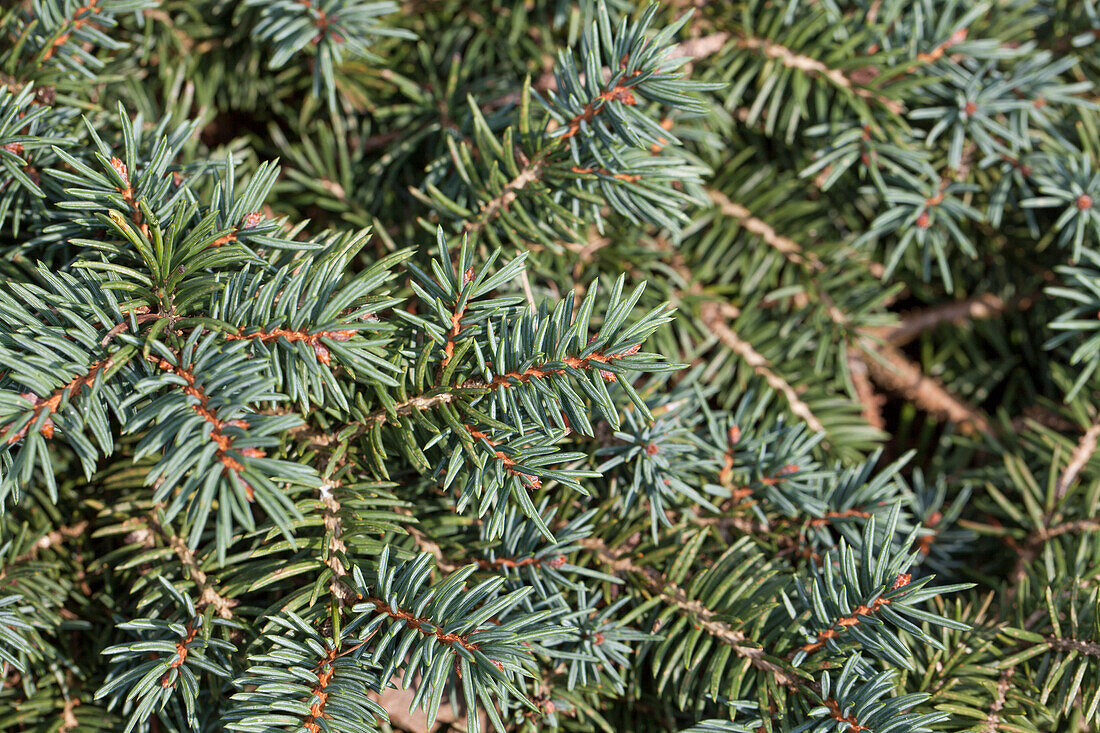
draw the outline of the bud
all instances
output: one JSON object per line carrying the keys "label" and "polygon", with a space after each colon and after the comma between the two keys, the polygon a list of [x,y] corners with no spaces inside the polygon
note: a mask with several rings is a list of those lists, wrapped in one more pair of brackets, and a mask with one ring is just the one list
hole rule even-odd
{"label": "bud", "polygon": [[117,157],[112,157],[110,164],[123,181],[126,188],[131,186],[129,179],[127,166]]}

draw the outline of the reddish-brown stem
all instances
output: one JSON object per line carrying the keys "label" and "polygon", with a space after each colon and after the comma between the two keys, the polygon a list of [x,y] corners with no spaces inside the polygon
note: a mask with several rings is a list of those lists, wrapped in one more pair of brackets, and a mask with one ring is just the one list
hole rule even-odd
{"label": "reddish-brown stem", "polygon": [[327,716],[324,711],[328,698],[327,688],[335,673],[334,663],[336,659],[350,653],[363,646],[368,640],[364,640],[338,654],[335,648],[330,649],[321,660],[317,667],[317,684],[312,688],[310,700],[317,700],[311,704],[309,713],[303,723],[303,727],[311,733],[320,733],[322,727],[317,721]]}
{"label": "reddish-brown stem", "polygon": [[[382,599],[368,596],[361,601],[373,605],[376,610],[395,620],[403,621],[405,625],[425,635],[433,636],[445,645],[450,646],[457,644],[470,651],[481,649],[477,642],[469,641],[474,632],[464,635],[446,633],[438,629],[428,618],[420,618],[408,611],[392,608]],[[425,625],[433,627],[426,629]]]}
{"label": "reddish-brown stem", "polygon": [[[529,382],[534,379],[542,379],[567,372],[567,367],[583,371],[604,364],[635,354],[640,350],[640,346],[636,345],[621,353],[606,355],[597,352],[586,357],[569,356],[559,361],[567,366],[550,368],[551,362],[545,362],[528,368],[520,372],[510,372],[498,375],[488,382],[477,380],[469,380],[456,387],[461,390],[508,388]],[[429,409],[438,405],[452,402],[458,396],[455,392],[449,391],[435,394],[424,394],[411,397],[396,405],[392,409],[398,416]],[[391,412],[384,409],[373,411],[360,424],[361,429],[383,424],[390,418]],[[609,371],[601,369],[601,376],[608,381],[616,381],[615,375]]]}
{"label": "reddish-brown stem", "polygon": [[[446,341],[444,348],[444,357],[442,361],[442,366],[446,367],[454,357],[455,341],[462,327],[461,321],[465,314],[467,302],[460,293],[450,320],[450,328],[447,334]],[[464,287],[472,281],[474,277],[474,271],[471,267],[462,274],[462,286]]]}
{"label": "reddish-brown stem", "polygon": [[[193,619],[187,626],[187,633],[184,639],[176,643],[176,649],[175,656],[169,667],[170,669],[177,669],[185,663],[189,651],[187,645],[193,641],[197,632],[198,628]],[[162,687],[167,688],[174,684],[169,670],[162,678],[161,683]]]}
{"label": "reddish-brown stem", "polygon": [[483,441],[489,445],[494,452],[494,457],[501,461],[507,472],[519,478],[528,488],[537,489],[541,488],[541,481],[538,477],[524,473],[515,468],[517,462],[498,448],[499,443],[493,440],[485,432],[480,431],[469,425],[465,425],[466,429],[474,439]]}
{"label": "reddish-brown stem", "polygon": [[131,219],[134,223],[146,237],[150,237],[150,230],[144,222],[134,189],[131,185],[127,167],[123,161],[116,157],[112,157],[110,163],[112,167],[124,182],[124,186],[116,189],[131,210]]}
{"label": "reddish-brown stem", "polygon": [[[6,442],[13,444],[24,438],[29,427],[37,421],[42,413],[46,412],[51,415],[57,412],[65,395],[69,394],[70,398],[79,393],[83,388],[91,386],[94,382],[97,374],[110,368],[113,364],[110,358],[92,363],[85,374],[73,377],[66,385],[54,391],[49,398],[41,398],[31,393],[20,395],[32,402],[34,406],[32,417],[22,428],[8,436]],[[54,424],[48,416],[39,431],[47,438],[52,438],[54,434]],[[8,424],[4,427],[5,435],[15,423]]]}
{"label": "reddish-brown stem", "polygon": [[836,512],[834,511],[827,512],[821,517],[809,520],[809,525],[813,527],[820,527],[825,526],[838,519],[855,518],[861,518],[865,519],[871,517],[871,513],[866,511],[853,509]]}
{"label": "reddish-brown stem", "polygon": [[341,342],[350,340],[355,334],[356,330],[324,331],[312,334],[304,331],[296,331],[281,329],[274,329],[270,331],[262,330],[247,334],[226,334],[225,339],[230,340],[257,340],[266,343],[283,338],[290,342],[303,342],[312,347],[319,361],[327,366],[331,364],[331,356],[329,349],[321,341],[322,337]]}
{"label": "reddish-brown stem", "polygon": [[[567,130],[560,138],[567,139],[579,133],[581,124],[591,122],[607,104],[613,101],[617,101],[627,106],[637,105],[637,101],[632,92],[632,86],[620,82],[612,88],[600,94],[593,101],[586,104],[582,111],[567,123]],[[634,78],[642,73],[640,69],[627,76],[623,80]]]}
{"label": "reddish-brown stem", "polygon": [[839,722],[848,724],[848,733],[858,733],[864,730],[868,730],[868,728],[858,723],[854,714],[849,716],[844,716],[837,701],[831,698],[827,698],[822,703],[827,707],[832,718]]}
{"label": "reddish-brown stem", "polygon": [[53,56],[57,49],[66,43],[74,32],[78,31],[82,26],[93,23],[93,17],[103,11],[99,4],[99,0],[87,0],[86,4],[80,7],[75,11],[69,24],[69,29],[59,35],[51,44],[43,56],[43,61],[49,60]]}
{"label": "reddish-brown stem", "polygon": [[592,174],[601,175],[628,182],[636,182],[641,180],[641,174],[613,173],[603,168],[597,168],[572,166],[570,170],[575,173],[583,175]]}
{"label": "reddish-brown stem", "polygon": [[532,557],[528,557],[519,559],[511,558],[497,558],[493,560],[481,559],[477,559],[477,564],[484,569],[520,568],[525,567],[545,567],[558,568],[565,564],[567,560],[564,555],[559,555],[549,560]]}
{"label": "reddish-brown stem", "polygon": [[[189,368],[175,365],[164,359],[159,359],[154,362],[159,369],[173,374],[183,379],[187,386],[180,387],[186,395],[196,398],[197,403],[191,406],[194,411],[213,426],[210,439],[219,446],[216,455],[224,467],[222,473],[233,472],[239,474],[245,467],[230,454],[232,447],[232,437],[224,432],[226,427],[248,428],[248,423],[242,420],[235,420],[222,421],[208,405],[209,399],[204,390],[196,384],[196,376]],[[267,454],[262,449],[248,448],[239,452],[246,457],[261,457]],[[238,477],[249,501],[253,501],[253,488]]]}
{"label": "reddish-brown stem", "polygon": [[[799,650],[808,653],[812,653],[824,647],[828,639],[835,638],[847,628],[858,625],[863,617],[870,616],[884,606],[888,605],[892,602],[886,597],[880,596],[869,605],[860,605],[850,614],[841,617],[828,628],[818,633],[815,641],[803,645]],[[911,580],[910,574],[902,574],[897,577],[892,585],[892,590],[908,585]]]}

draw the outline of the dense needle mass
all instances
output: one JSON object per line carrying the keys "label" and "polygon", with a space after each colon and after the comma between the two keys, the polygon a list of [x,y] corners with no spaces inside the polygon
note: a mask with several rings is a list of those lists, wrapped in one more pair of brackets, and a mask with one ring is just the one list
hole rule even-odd
{"label": "dense needle mass", "polygon": [[15,0],[0,10],[0,731],[210,733],[450,731],[720,733],[1072,733],[1100,728],[1100,374],[1099,7],[1095,0],[738,0],[730,2],[541,0]]}

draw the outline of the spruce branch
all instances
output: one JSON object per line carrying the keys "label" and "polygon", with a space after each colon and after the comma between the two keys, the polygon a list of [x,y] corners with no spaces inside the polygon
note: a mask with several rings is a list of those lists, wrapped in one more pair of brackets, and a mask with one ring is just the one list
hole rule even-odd
{"label": "spruce branch", "polygon": [[1095,453],[1100,439],[1100,417],[1089,426],[1082,436],[1072,453],[1065,469],[1059,476],[1056,486],[1056,497],[1060,498],[1064,496]]}
{"label": "spruce branch", "polygon": [[870,352],[864,362],[872,379],[884,388],[901,396],[933,414],[958,424],[963,431],[992,432],[992,426],[988,419],[972,406],[950,393],[933,378],[927,376],[899,350],[892,345],[881,343],[864,350]]}
{"label": "spruce branch", "polygon": [[633,574],[641,577],[649,593],[656,595],[693,619],[705,631],[733,649],[736,654],[758,669],[770,675],[778,686],[798,690],[810,684],[793,669],[779,661],[773,659],[757,644],[752,642],[742,631],[731,628],[727,623],[715,618],[718,614],[705,606],[697,600],[691,600],[686,592],[654,569],[638,566],[627,557],[613,552],[601,541],[593,538],[580,541],[581,547],[594,552],[604,565],[616,573]]}
{"label": "spruce branch", "polygon": [[751,36],[741,36],[735,39],[735,47],[757,53],[769,59],[777,60],[786,67],[825,79],[831,84],[844,91],[866,100],[872,100],[891,113],[897,115],[904,113],[905,106],[897,100],[889,98],[873,89],[858,85],[848,76],[838,69],[830,68],[819,60],[805,55],[799,54],[784,46],[764,38]]}
{"label": "spruce branch", "polygon": [[793,413],[805,421],[810,428],[816,432],[824,431],[824,426],[797,394],[794,388],[773,371],[768,361],[755,350],[752,345],[742,339],[728,326],[720,305],[713,302],[703,304],[701,313],[704,322],[717,339],[744,359],[756,374],[760,375],[771,387],[784,395]]}
{"label": "spruce branch", "polygon": [[163,506],[157,506],[145,516],[146,526],[158,535],[174,552],[197,591],[196,610],[202,610],[208,605],[214,608],[215,613],[222,619],[233,619],[232,608],[238,604],[217,591],[214,584],[202,569],[195,553],[180,536],[173,533],[161,520]]}
{"label": "spruce branch", "polygon": [[1095,152],[1097,3],[884,2],[776,2],[686,3],[411,3],[329,0],[179,3],[150,0],[22,0],[0,15],[0,728],[272,733],[439,728],[803,733],[1092,730],[1100,719],[1096,569],[1100,486],[1094,475],[1100,288]]}

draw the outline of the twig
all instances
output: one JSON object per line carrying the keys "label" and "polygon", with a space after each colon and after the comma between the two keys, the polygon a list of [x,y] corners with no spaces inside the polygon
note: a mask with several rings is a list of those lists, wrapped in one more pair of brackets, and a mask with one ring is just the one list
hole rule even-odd
{"label": "twig", "polygon": [[804,420],[813,432],[822,432],[825,428],[806,403],[802,401],[795,389],[771,369],[770,363],[753,348],[751,344],[741,338],[727,325],[720,304],[713,302],[707,302],[701,308],[701,316],[703,321],[714,336],[748,363],[755,373],[764,378],[771,387],[784,395],[793,413]]}
{"label": "twig", "polygon": [[781,665],[768,659],[763,648],[746,643],[750,641],[744,633],[731,627],[728,623],[715,618],[717,614],[697,600],[689,600],[686,592],[654,569],[638,566],[627,556],[613,553],[603,541],[595,538],[585,538],[579,541],[580,546],[593,552],[601,562],[618,574],[631,573],[641,576],[649,590],[658,595],[666,602],[691,615],[696,625],[721,642],[733,648],[738,655],[748,660],[752,666],[772,674],[777,683],[794,691],[807,686],[809,682],[792,673]]}
{"label": "twig", "polygon": [[777,60],[786,67],[803,71],[810,75],[824,78],[836,86],[850,92],[858,97],[877,102],[894,114],[902,114],[905,109],[904,105],[870,89],[857,85],[839,70],[830,68],[817,59],[796,53],[784,46],[774,43],[767,39],[755,37],[742,37],[737,40],[738,47],[748,50],[760,52],[768,58]]}
{"label": "twig", "polygon": [[716,204],[723,215],[733,218],[746,230],[761,237],[764,242],[781,253],[790,261],[796,264],[803,264],[819,271],[824,269],[824,265],[814,253],[804,251],[802,247],[790,238],[778,234],[772,226],[752,215],[752,212],[743,206],[732,201],[720,191],[710,190],[708,195],[712,202]]}
{"label": "twig", "polygon": [[971,320],[990,319],[1002,314],[1015,307],[1022,310],[1032,306],[1033,300],[1029,297],[1021,297],[1006,301],[990,292],[975,297],[934,306],[904,315],[898,326],[876,332],[896,346],[905,345],[924,332],[931,330],[946,322],[960,323]]}
{"label": "twig", "polygon": [[865,363],[872,379],[882,387],[901,396],[927,412],[955,423],[966,433],[976,431],[988,433],[992,431],[992,426],[988,419],[973,407],[949,392],[936,380],[923,374],[920,368],[895,347],[885,343],[876,344],[869,338],[861,339],[861,345],[868,354]]}
{"label": "twig", "polygon": [[[681,58],[686,57],[696,61],[714,54],[722,48],[731,36],[726,32],[718,32],[709,35],[690,39],[674,47],[669,54],[669,58]],[[547,71],[538,76],[531,84],[532,88],[541,92],[557,90],[557,77],[551,72]],[[520,100],[521,93],[517,91],[489,100],[482,106],[486,109],[492,110],[511,104],[517,104]],[[609,68],[605,67],[602,71],[606,75],[610,73]],[[377,145],[387,144],[391,140],[386,140]],[[581,74],[580,80],[583,84],[585,75]]]}
{"label": "twig", "polygon": [[[878,340],[899,330],[885,332],[881,329],[859,329],[859,349],[849,351],[849,365],[863,362],[863,368],[852,366],[853,382],[864,408],[864,416],[872,426],[881,428],[884,424],[880,412],[882,397],[875,395],[867,376],[885,389],[899,394],[928,412],[960,424],[965,432],[976,429],[987,433],[993,428],[987,419],[964,401],[953,395],[936,380],[923,374],[921,369],[891,343],[882,343]],[[813,271],[822,271],[826,265],[813,253],[807,251],[795,241],[776,232],[774,228],[719,191],[710,191],[709,196],[723,214],[729,216],[786,257],[790,262],[804,266]],[[994,313],[993,295],[963,305],[952,305],[914,319],[908,330],[925,328],[949,318],[959,317],[960,312]],[[748,345],[730,331],[722,340],[755,367],[767,368],[767,362]],[[814,291],[822,302],[830,319],[843,328],[852,329],[851,320],[814,281]],[[789,401],[794,397],[801,409],[809,410],[789,385],[768,369],[774,380],[763,374],[773,388],[782,391]],[[712,323],[716,312],[709,310]],[[996,298],[1002,309],[1007,306]],[[793,411],[806,419],[797,409]]]}
{"label": "twig", "polygon": [[536,306],[530,282],[528,273],[526,268],[521,270],[520,281],[527,301],[530,308],[534,310]]}
{"label": "twig", "polygon": [[483,204],[475,220],[466,222],[464,230],[467,234],[480,232],[488,223],[494,219],[499,211],[504,210],[517,198],[517,192],[540,178],[542,162],[540,158],[527,166],[511,181],[507,184],[499,195]]}
{"label": "twig", "polygon": [[996,697],[988,715],[982,726],[981,733],[997,733],[1000,725],[1000,712],[1004,705],[1006,700],[1011,678],[1014,673],[1014,667],[1009,667],[1003,671],[997,684]]}
{"label": "twig", "polygon": [[347,552],[347,548],[341,537],[343,530],[342,521],[339,515],[341,508],[340,504],[333,494],[333,489],[340,485],[338,481],[330,480],[321,485],[319,493],[324,508],[323,525],[329,537],[326,549],[326,564],[333,573],[333,579],[330,585],[330,591],[340,606],[345,605],[350,589],[345,586],[342,579],[347,574],[347,570],[339,556]]}
{"label": "twig", "polygon": [[857,349],[849,348],[847,355],[848,370],[858,398],[862,406],[862,415],[869,424],[879,430],[884,430],[886,425],[882,413],[882,407],[886,401],[885,397],[876,392],[869,376],[869,370],[861,353]]}
{"label": "twig", "polygon": [[160,523],[155,510],[146,515],[146,525],[166,540],[170,548],[174,551],[191,580],[195,585],[198,592],[198,606],[212,605],[221,618],[228,619],[233,617],[231,609],[237,605],[237,601],[226,598],[215,590],[207,575],[200,567],[194,553],[183,539],[177,535],[170,533],[167,528]]}
{"label": "twig", "polygon": [[1100,643],[1086,641],[1074,639],[1069,639],[1054,637],[1048,637],[1047,640],[1053,650],[1060,651],[1073,651],[1083,655],[1095,657],[1100,657]]}
{"label": "twig", "polygon": [[1087,464],[1096,451],[1098,440],[1100,436],[1100,417],[1099,415],[1082,437],[1071,455],[1070,460],[1066,468],[1059,477],[1056,487],[1056,495],[1058,499],[1062,498]]}

